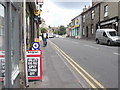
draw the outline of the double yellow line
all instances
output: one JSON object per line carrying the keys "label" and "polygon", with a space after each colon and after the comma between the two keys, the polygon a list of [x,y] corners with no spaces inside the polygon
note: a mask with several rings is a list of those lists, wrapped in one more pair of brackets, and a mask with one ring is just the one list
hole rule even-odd
{"label": "double yellow line", "polygon": [[[56,49],[70,64],[86,81],[92,88],[97,89],[97,87],[84,74],[86,74],[89,78],[92,79],[99,87],[102,88],[103,90],[106,90],[105,87],[102,85],[95,79],[86,71],[78,64],[71,58],[62,50],[59,47],[49,40],[49,41],[52,45],[54,45],[55,48],[56,48]],[[82,72],[84,72],[84,74]],[[79,70],[79,69],[81,69]],[[80,70],[82,70],[80,71]],[[83,71],[81,72],[81,71]]]}

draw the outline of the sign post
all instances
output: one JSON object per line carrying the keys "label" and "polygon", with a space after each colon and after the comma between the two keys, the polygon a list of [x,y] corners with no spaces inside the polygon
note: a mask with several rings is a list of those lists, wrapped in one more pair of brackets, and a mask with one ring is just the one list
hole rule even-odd
{"label": "sign post", "polygon": [[26,59],[27,63],[27,68],[28,80],[42,80],[42,50],[27,50],[26,55],[27,55]]}

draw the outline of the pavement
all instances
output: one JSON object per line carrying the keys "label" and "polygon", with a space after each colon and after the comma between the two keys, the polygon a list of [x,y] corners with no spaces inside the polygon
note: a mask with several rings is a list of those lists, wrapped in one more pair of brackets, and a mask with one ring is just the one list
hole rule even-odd
{"label": "pavement", "polygon": [[55,50],[51,44],[49,42],[47,46],[48,47],[42,47],[41,45],[41,49],[43,53],[42,57],[43,67],[43,76],[42,81],[38,80],[39,81],[30,81],[29,83],[29,87],[27,88],[82,88],[82,87],[79,82],[75,77],[73,74],[65,64],[62,59],[59,55]]}

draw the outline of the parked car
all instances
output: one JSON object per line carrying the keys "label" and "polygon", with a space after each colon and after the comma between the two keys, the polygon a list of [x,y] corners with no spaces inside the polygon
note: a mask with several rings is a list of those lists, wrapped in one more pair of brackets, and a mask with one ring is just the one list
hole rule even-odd
{"label": "parked car", "polygon": [[49,38],[54,38],[54,34],[52,33],[48,33]]}
{"label": "parked car", "polygon": [[96,41],[97,45],[98,44],[102,43],[110,45],[116,44],[120,44],[120,38],[117,34],[117,31],[114,29],[97,29],[96,34],[96,39],[95,37]]}
{"label": "parked car", "polygon": [[54,34],[55,39],[56,38],[59,38],[59,35],[58,34]]}

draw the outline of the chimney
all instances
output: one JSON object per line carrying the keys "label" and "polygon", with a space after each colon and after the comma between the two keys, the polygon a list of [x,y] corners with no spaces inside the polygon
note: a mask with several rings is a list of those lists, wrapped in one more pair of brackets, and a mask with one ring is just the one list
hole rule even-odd
{"label": "chimney", "polygon": [[87,9],[86,4],[84,8],[83,7],[83,11],[84,13]]}

